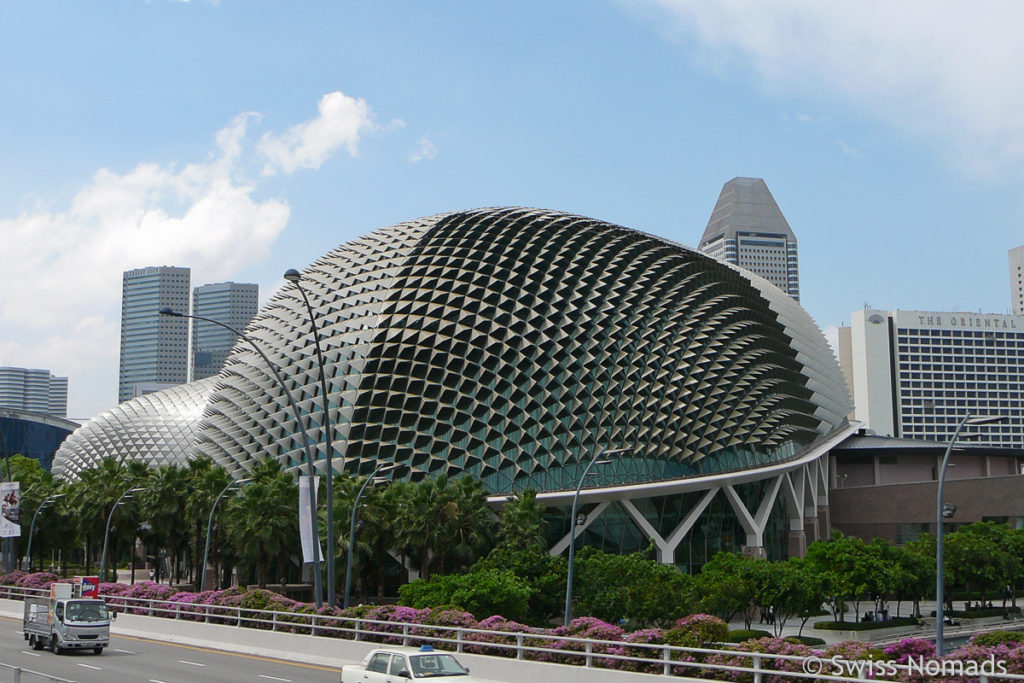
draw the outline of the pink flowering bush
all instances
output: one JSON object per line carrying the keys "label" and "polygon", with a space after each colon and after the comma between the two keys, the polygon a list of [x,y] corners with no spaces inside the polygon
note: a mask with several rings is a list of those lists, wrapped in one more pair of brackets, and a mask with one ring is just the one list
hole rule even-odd
{"label": "pink flowering bush", "polygon": [[[603,641],[621,641],[624,633],[619,626],[612,625],[593,617],[578,617],[570,622],[569,627],[561,626],[551,631],[552,635],[566,637],[598,640]],[[585,657],[558,652],[547,652],[541,651],[537,657],[539,661],[576,664],[585,664]],[[539,644],[542,649],[581,651],[586,649],[585,643],[574,640],[560,640],[544,640]],[[608,652],[611,645],[604,643],[594,643],[591,650],[593,654],[604,653]]]}
{"label": "pink flowering bush", "polygon": [[728,636],[728,625],[720,618],[705,614],[693,614],[677,620],[674,626],[665,633],[665,642],[675,646],[701,648],[726,641]]}
{"label": "pink flowering bush", "polygon": [[387,636],[380,636],[372,635],[365,638],[371,642],[382,642],[388,644],[401,644],[404,639],[402,623],[422,624],[426,615],[430,612],[429,608],[419,609],[405,606],[383,605],[371,609],[366,615],[366,620],[388,622],[397,622],[393,624],[364,623],[362,628],[366,631],[384,634],[398,634]]}
{"label": "pink flowering bush", "polygon": [[[466,651],[475,654],[485,654],[494,656],[515,657],[517,652],[511,647],[517,644],[517,636],[503,634],[506,633],[536,634],[542,630],[510,620],[500,615],[494,615],[478,622],[476,629],[505,633],[486,634],[482,633],[471,633],[466,635],[466,640],[477,644],[465,646]],[[524,644],[531,641],[524,639]]]}
{"label": "pink flowering bush", "polygon": [[16,572],[14,573],[23,575],[14,581],[14,585],[21,587],[28,588],[48,589],[52,583],[60,580],[59,576],[53,573],[45,572],[33,573],[29,574],[22,572]]}
{"label": "pink flowering bush", "polygon": [[888,646],[884,649],[884,653],[891,659],[895,660],[899,664],[906,664],[911,656],[917,659],[929,659],[935,657],[935,645],[931,641],[918,638],[906,638],[897,643]]}
{"label": "pink flowering bush", "polygon": [[[817,653],[810,647],[797,643],[792,643],[776,638],[769,637],[743,642],[743,652],[758,652],[773,655],[784,655],[801,659],[786,659],[762,658],[760,664],[761,669],[783,672],[803,672],[803,660]],[[706,669],[701,672],[702,677],[745,683],[753,683],[754,677],[750,669],[753,663],[750,656],[736,655],[710,655],[705,659],[706,663],[729,667],[729,669]],[[766,683],[798,683],[804,679],[776,674],[769,674],[762,679]],[[739,668],[748,669],[742,672]]]}
{"label": "pink flowering bush", "polygon": [[472,614],[459,609],[445,608],[436,608],[429,611],[422,620],[425,625],[445,627],[447,628],[422,628],[410,629],[411,634],[422,638],[414,641],[410,640],[410,645],[429,644],[438,649],[455,649],[455,642],[449,643],[444,641],[454,641],[456,637],[456,631],[448,629],[460,627],[474,629],[478,627],[478,623]]}
{"label": "pink flowering bush", "polygon": [[[610,647],[607,653],[623,657],[630,657],[648,659],[660,659],[660,653],[657,649],[640,647],[637,644],[665,644],[665,632],[661,629],[642,629],[625,635],[623,645]],[[663,665],[655,662],[645,663],[614,659],[607,659],[606,664],[608,668],[649,673],[661,673]]]}

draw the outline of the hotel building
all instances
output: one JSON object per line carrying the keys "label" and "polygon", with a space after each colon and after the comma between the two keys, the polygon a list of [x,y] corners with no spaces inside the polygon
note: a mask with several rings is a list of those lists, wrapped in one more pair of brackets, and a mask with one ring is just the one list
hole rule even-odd
{"label": "hotel building", "polygon": [[961,420],[967,416],[1005,415],[1006,421],[981,428],[977,445],[1024,448],[1024,316],[995,314],[906,311],[883,311],[867,309],[853,313],[848,333],[841,331],[839,357],[847,377],[851,379],[856,419],[879,435],[948,443]]}

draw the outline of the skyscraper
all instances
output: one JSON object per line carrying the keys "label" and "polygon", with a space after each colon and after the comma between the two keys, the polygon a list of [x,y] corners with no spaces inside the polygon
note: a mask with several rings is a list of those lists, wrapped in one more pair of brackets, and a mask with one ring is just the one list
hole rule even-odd
{"label": "skyscraper", "polygon": [[0,408],[5,408],[28,411],[59,417],[66,417],[67,411],[68,383],[67,377],[56,377],[47,369],[30,369],[15,367],[0,367]]}
{"label": "skyscraper", "polygon": [[1012,311],[1014,315],[1024,315],[1024,245],[1013,249],[1009,250],[1009,279],[1011,290]]}
{"label": "skyscraper", "polygon": [[763,179],[736,177],[724,185],[699,244],[699,250],[716,258],[747,269],[763,277],[799,301],[799,284],[797,240]]}
{"label": "skyscraper", "polygon": [[[192,314],[216,320],[242,332],[258,311],[258,284],[225,282],[205,285],[194,288]],[[191,336],[192,342],[192,381],[218,374],[236,341],[236,335],[225,329],[211,323],[193,319]]]}
{"label": "skyscraper", "polygon": [[168,306],[177,311],[187,312],[189,303],[190,269],[161,266],[143,268],[126,271],[123,276],[119,386],[119,403],[139,395],[186,382],[188,377],[188,325],[186,319],[158,315],[160,307]]}
{"label": "skyscraper", "polygon": [[839,334],[839,358],[852,382],[856,419],[882,436],[949,442],[963,417],[1003,415],[1006,421],[979,429],[983,436],[975,444],[1019,448],[1024,444],[1024,316],[976,313],[899,310],[891,312],[869,309],[853,312],[849,330]]}

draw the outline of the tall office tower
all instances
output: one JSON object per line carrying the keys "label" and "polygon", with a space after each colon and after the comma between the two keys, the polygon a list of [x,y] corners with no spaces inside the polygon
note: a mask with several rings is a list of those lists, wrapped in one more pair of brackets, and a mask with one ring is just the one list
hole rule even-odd
{"label": "tall office tower", "polygon": [[188,319],[158,315],[160,308],[167,306],[178,312],[187,312],[189,307],[190,269],[161,266],[143,268],[126,271],[123,276],[119,386],[118,396],[120,403],[143,394],[187,382],[188,372]]}
{"label": "tall office tower", "polygon": [[12,367],[0,367],[0,407],[34,412],[59,417],[66,417],[67,411],[68,383],[67,377],[55,377],[49,370]]}
{"label": "tall office tower", "polygon": [[724,185],[699,244],[699,250],[716,258],[747,269],[763,277],[799,302],[799,282],[797,240],[763,179],[736,177]]}
{"label": "tall office tower", "polygon": [[1009,277],[1011,292],[1012,309],[1014,315],[1024,315],[1024,246],[1009,250]]}
{"label": "tall office tower", "polygon": [[[193,315],[209,318],[241,331],[245,329],[258,310],[258,284],[225,282],[205,285],[195,288],[193,292]],[[214,324],[198,320],[192,320],[192,381],[218,374],[236,341],[237,336],[229,331]]]}
{"label": "tall office tower", "polygon": [[973,428],[983,436],[972,443],[1018,448],[1024,445],[1024,316],[994,314],[865,310],[852,313],[849,334],[839,334],[839,359],[852,383],[856,418],[880,435],[948,442],[964,416],[1006,416],[1005,422]]}

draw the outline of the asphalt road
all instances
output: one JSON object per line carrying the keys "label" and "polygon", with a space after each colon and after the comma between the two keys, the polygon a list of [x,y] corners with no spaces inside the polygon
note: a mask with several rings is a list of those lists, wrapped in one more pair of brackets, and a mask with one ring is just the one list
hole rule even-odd
{"label": "asphalt road", "polygon": [[[58,656],[48,651],[33,651],[23,637],[20,620],[0,617],[0,663],[85,683],[338,683],[340,676],[337,669],[251,655],[230,653],[198,647],[159,642],[121,635],[111,635],[111,645],[99,656],[86,652],[75,652]],[[12,674],[0,667],[0,680],[10,680]],[[23,674],[23,683],[35,683],[39,678]]]}

